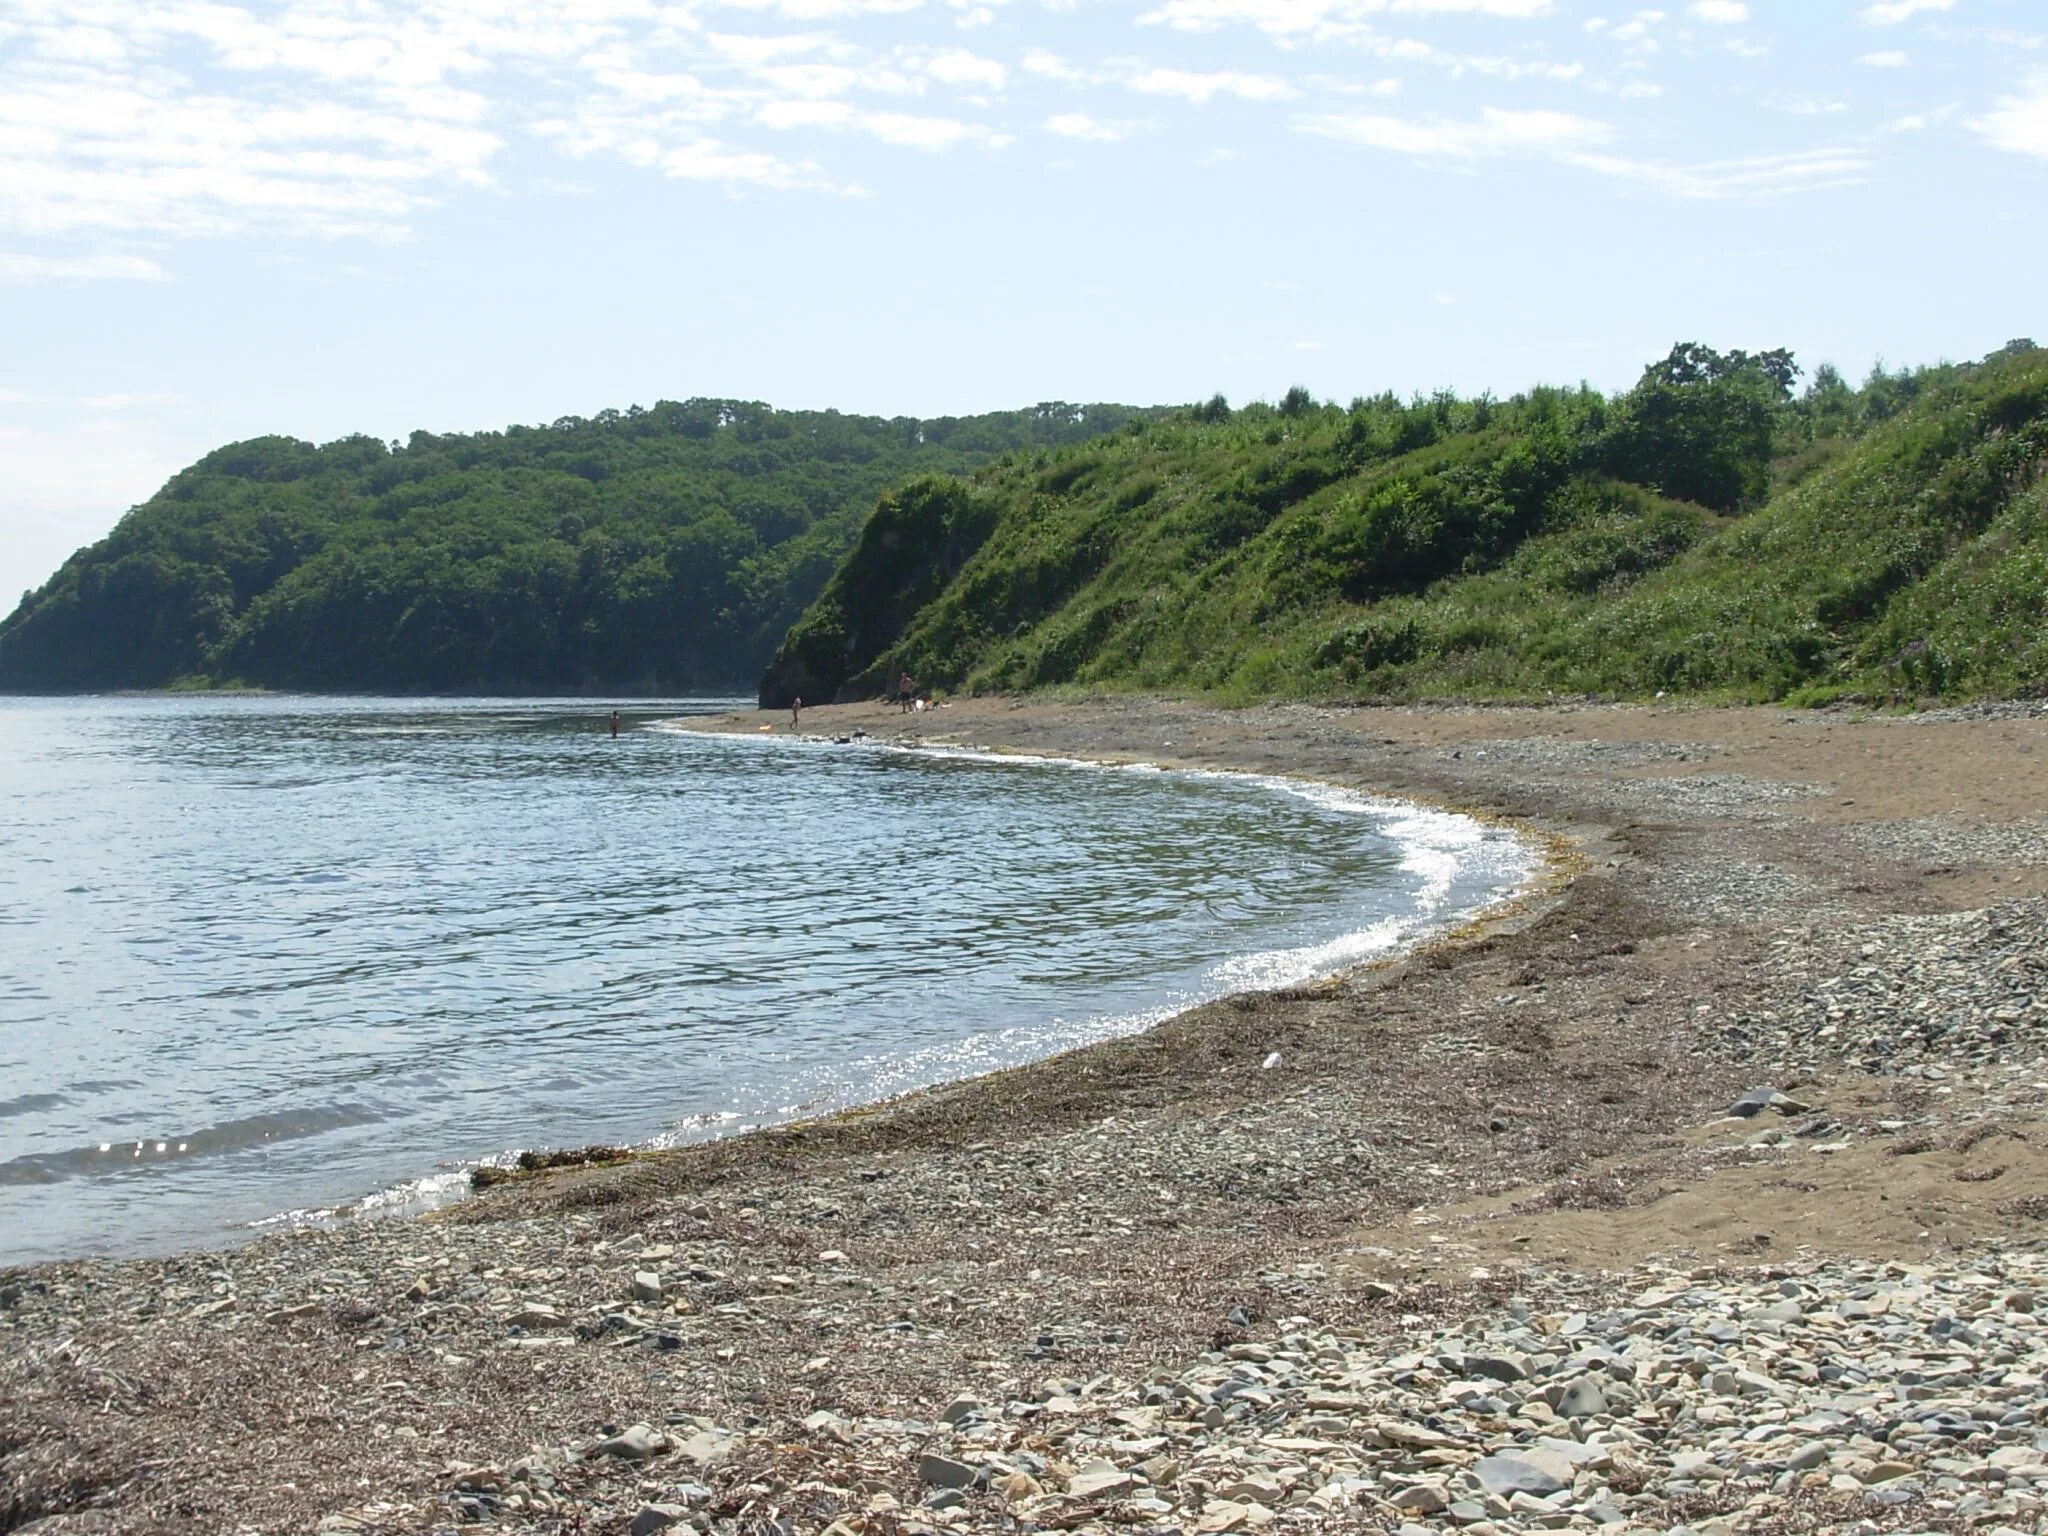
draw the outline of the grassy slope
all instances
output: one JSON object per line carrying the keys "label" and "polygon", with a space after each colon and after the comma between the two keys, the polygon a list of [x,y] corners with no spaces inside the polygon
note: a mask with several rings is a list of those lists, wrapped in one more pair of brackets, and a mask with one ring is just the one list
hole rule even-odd
{"label": "grassy slope", "polygon": [[764,700],[873,693],[900,667],[939,687],[998,689],[1059,685],[1203,692],[1222,697],[1539,697],[1550,691],[1645,696],[1664,690],[1738,698],[2007,695],[2048,688],[2048,352],[2032,349],[1941,372],[1913,407],[1848,439],[1805,443],[1773,466],[1777,487],[1754,511],[1721,515],[1615,478],[1600,446],[1620,403],[1551,391],[1495,407],[1437,404],[1439,439],[1413,447],[1416,411],[1310,409],[1290,418],[1260,407],[1211,425],[1186,416],[1052,454],[994,465],[965,481],[924,480],[886,499],[846,562],[786,640],[763,685]]}

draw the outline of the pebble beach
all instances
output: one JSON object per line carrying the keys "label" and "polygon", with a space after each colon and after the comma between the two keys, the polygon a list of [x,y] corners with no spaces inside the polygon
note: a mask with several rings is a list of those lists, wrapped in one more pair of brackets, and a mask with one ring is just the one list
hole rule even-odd
{"label": "pebble beach", "polygon": [[1300,988],[1223,999],[1129,1038],[825,1119],[615,1163],[508,1180],[426,1220],[355,1222],[167,1260],[66,1262],[0,1273],[0,1532],[492,1532],[702,1536],[903,1536],[947,1532],[1692,1532],[2048,1532],[2048,711],[2029,703],[1905,716],[1662,708],[1240,710],[1114,698],[1061,704],[974,701],[914,717],[867,705],[805,711],[805,728],[930,744],[1292,775],[1465,809],[1521,827],[1550,854],[1545,877],[1492,919],[1388,962]]}

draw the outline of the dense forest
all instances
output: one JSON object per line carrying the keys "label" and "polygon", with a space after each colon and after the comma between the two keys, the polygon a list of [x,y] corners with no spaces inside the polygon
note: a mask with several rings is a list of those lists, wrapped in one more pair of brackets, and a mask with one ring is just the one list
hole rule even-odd
{"label": "dense forest", "polygon": [[1825,365],[1806,380],[1792,355],[1678,346],[1622,395],[1543,387],[1509,399],[1381,396],[1337,406],[1295,389],[1279,403],[1232,410],[1223,399],[1097,440],[951,477],[922,476],[886,494],[827,588],[785,639],[760,689],[764,704],[879,693],[900,668],[936,689],[1002,690],[1057,685],[1201,692],[1222,698],[1397,699],[1679,692],[1742,699],[1922,699],[2048,692],[2048,352],[2020,340],[1978,363],[1872,374],[1859,388]]}
{"label": "dense forest", "polygon": [[918,473],[966,471],[1017,449],[1058,449],[1147,415],[1114,405],[1049,405],[960,419],[879,419],[720,400],[694,400],[474,435],[415,434],[402,446],[359,435],[319,446],[279,436],[225,446],[183,471],[0,622],[0,690],[55,691],[213,684],[374,691],[680,691],[752,686],[779,638],[826,581],[883,489]]}

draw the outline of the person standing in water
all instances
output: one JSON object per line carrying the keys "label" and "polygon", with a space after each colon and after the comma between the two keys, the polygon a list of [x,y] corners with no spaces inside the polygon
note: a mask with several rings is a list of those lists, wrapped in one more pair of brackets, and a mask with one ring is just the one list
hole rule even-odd
{"label": "person standing in water", "polygon": [[793,696],[791,705],[792,721],[792,731],[800,734],[800,717],[803,706],[803,702],[800,696]]}
{"label": "person standing in water", "polygon": [[615,710],[611,713],[609,724],[611,737],[617,738],[621,731],[621,717],[619,712]]}

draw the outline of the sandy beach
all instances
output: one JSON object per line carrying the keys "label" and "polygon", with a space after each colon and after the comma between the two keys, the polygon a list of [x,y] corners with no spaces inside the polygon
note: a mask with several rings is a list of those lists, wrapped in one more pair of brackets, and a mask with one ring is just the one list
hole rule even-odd
{"label": "sandy beach", "polygon": [[[1553,875],[1507,913],[1413,954],[1316,985],[1220,1000],[1141,1035],[821,1121],[497,1187],[433,1218],[277,1236],[223,1253],[0,1271],[0,1532],[865,1533],[959,1530],[1592,1530],[1596,1531],[2048,1530],[2048,1330],[2035,1321],[2048,1200],[2048,707],[2019,703],[1907,716],[1661,707],[1243,709],[1115,697],[1091,702],[968,701],[914,716],[877,704],[805,710],[805,733],[1294,775],[1509,819],[1551,850]],[[788,716],[743,715],[703,728],[788,731]]]}

